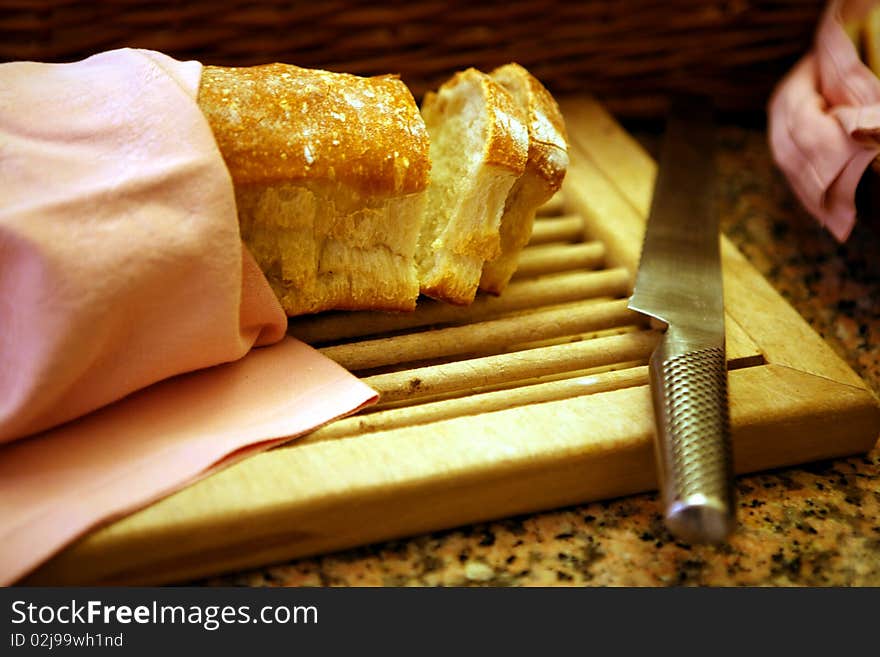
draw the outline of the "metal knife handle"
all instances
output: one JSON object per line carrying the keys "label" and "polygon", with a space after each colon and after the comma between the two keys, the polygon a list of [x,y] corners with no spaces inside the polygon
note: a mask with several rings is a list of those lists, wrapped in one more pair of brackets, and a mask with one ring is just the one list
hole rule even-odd
{"label": "metal knife handle", "polygon": [[676,536],[689,542],[722,542],[734,527],[734,508],[725,351],[723,347],[706,347],[671,355],[668,333],[654,353],[650,362],[654,408],[657,422],[656,451],[667,527]]}

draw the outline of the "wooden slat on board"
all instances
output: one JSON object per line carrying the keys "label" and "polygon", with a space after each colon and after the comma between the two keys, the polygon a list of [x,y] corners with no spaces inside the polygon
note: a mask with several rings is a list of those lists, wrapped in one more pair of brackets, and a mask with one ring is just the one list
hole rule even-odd
{"label": "wooden slat on board", "polygon": [[462,325],[482,321],[515,312],[600,297],[620,298],[626,294],[630,285],[630,273],[620,267],[593,271],[577,270],[548,275],[533,279],[512,282],[501,296],[480,294],[471,306],[456,306],[430,300],[420,300],[417,308],[413,313],[401,314],[373,312],[353,313],[329,313],[295,319],[291,321],[289,330],[291,334],[313,345],[345,339],[369,336],[440,324]]}
{"label": "wooden slat on board", "polygon": [[528,245],[535,245],[556,242],[581,242],[583,237],[583,223],[581,217],[577,215],[566,215],[568,216],[550,217],[536,221]]}
{"label": "wooden slat on board", "polygon": [[605,302],[575,302],[528,314],[501,318],[477,323],[321,348],[322,353],[353,372],[392,364],[410,362],[478,351],[500,353],[507,345],[545,338],[569,335],[579,332],[643,322],[643,318],[628,308],[625,299]]}

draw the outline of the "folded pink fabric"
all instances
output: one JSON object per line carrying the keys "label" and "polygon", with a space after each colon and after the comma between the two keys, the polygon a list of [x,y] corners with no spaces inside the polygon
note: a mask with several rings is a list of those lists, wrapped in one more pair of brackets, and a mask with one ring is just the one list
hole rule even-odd
{"label": "folded pink fabric", "polygon": [[806,209],[824,225],[840,241],[847,240],[856,220],[855,194],[857,186],[868,165],[880,152],[880,80],[863,64],[855,47],[843,28],[845,22],[861,19],[875,2],[835,0],[829,3],[818,27],[814,47],[779,84],[769,104],[769,141],[776,162],[785,174],[795,193]]}
{"label": "folded pink fabric", "polygon": [[375,393],[330,360],[285,335],[287,320],[271,289],[240,240],[232,184],[209,127],[196,102],[201,70],[199,62],[179,62],[155,52],[128,49],[103,53],[74,64],[0,63],[0,531],[0,583],[11,582],[88,529],[158,498],[251,451],[304,432],[376,399]]}
{"label": "folded pink fabric", "polygon": [[241,360],[163,381],[47,433],[9,444],[0,451],[0,584],[8,584],[20,578],[84,532],[133,511],[241,459],[303,433],[375,400],[375,393],[337,365],[303,343],[289,337],[274,346],[255,349]]}
{"label": "folded pink fabric", "polygon": [[180,63],[155,52],[124,50],[97,55],[79,63],[59,65],[24,62],[0,65],[0,132],[4,143],[0,167],[0,337],[0,442],[59,424],[169,376],[240,358],[255,344],[275,343],[285,333],[285,318],[278,302],[242,303],[242,251],[231,182],[208,125],[195,102],[202,67],[196,62]]}

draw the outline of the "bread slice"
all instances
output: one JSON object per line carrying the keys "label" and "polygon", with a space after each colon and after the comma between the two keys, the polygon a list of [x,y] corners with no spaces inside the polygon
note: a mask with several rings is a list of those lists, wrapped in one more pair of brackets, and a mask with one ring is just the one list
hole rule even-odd
{"label": "bread slice", "polygon": [[561,186],[569,163],[567,137],[562,115],[556,102],[544,86],[521,65],[512,63],[498,68],[490,73],[491,78],[508,91],[526,114],[529,137],[528,156],[524,172],[512,188],[507,198],[500,225],[500,255],[484,264],[479,289],[499,295],[507,285],[516,269],[520,253],[530,238],[537,208],[546,202]]}
{"label": "bread slice", "polygon": [[410,90],[394,76],[368,78],[279,64],[243,68],[204,67],[198,101],[211,126],[233,180],[242,236],[289,316],[332,309],[414,310],[419,288],[414,256],[421,223],[430,168],[427,132]]}
{"label": "bread slice", "polygon": [[456,304],[469,304],[474,298],[485,261],[497,257],[501,251],[499,227],[506,199],[515,182],[524,172],[528,150],[528,135],[525,112],[509,93],[487,75],[472,68],[456,74],[436,91],[426,94],[421,109],[430,138],[431,180],[427,194],[427,203],[416,255],[422,294]]}

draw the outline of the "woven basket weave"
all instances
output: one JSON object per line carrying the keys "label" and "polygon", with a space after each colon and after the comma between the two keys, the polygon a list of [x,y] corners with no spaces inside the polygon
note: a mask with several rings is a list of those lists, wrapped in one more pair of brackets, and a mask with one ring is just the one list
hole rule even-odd
{"label": "woven basket weave", "polygon": [[677,90],[712,94],[720,107],[732,110],[762,110],[773,84],[809,45],[823,3],[819,0],[782,0],[768,2],[693,0],[606,2],[576,2],[520,0],[476,3],[463,0],[383,3],[331,0],[325,2],[186,0],[143,2],[132,0],[0,0],[0,60],[72,61],[106,49],[127,46],[157,49],[176,57],[223,65],[248,65],[278,61],[361,74],[400,73],[418,98],[458,69],[472,65],[484,69],[515,60],[530,68],[553,92],[591,92],[620,114],[647,116],[663,111],[663,97]]}

